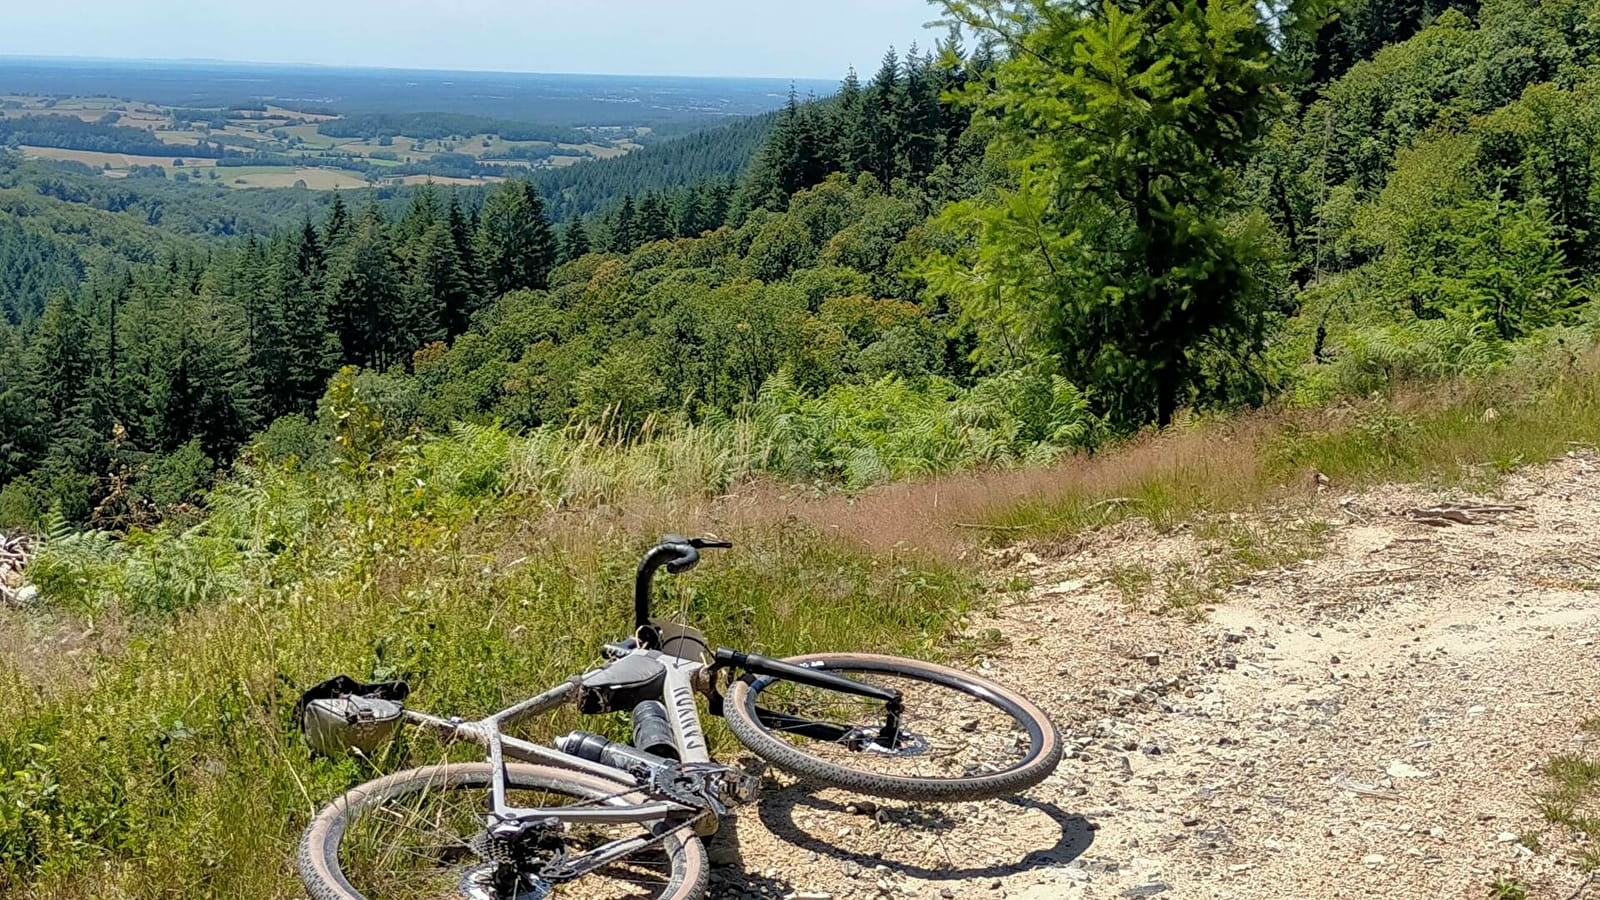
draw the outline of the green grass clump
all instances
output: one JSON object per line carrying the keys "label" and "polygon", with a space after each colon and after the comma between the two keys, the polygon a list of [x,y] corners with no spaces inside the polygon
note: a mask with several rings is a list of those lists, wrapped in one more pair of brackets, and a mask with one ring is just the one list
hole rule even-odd
{"label": "green grass clump", "polygon": [[1490,900],[1527,900],[1528,894],[1528,887],[1519,880],[1508,876],[1499,876],[1490,886],[1489,894]]}
{"label": "green grass clump", "polygon": [[[1569,828],[1584,839],[1585,845],[1579,860],[1580,865],[1586,872],[1600,867],[1600,849],[1595,848],[1600,839],[1600,761],[1578,753],[1565,753],[1553,756],[1544,764],[1542,772],[1547,785],[1537,798],[1538,811],[1548,823]],[[1592,722],[1586,722],[1583,729],[1588,730]]]}

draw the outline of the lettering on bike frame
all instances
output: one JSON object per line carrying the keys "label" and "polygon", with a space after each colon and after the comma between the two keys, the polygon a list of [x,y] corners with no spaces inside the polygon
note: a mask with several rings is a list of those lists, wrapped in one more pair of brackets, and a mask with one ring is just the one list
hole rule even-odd
{"label": "lettering on bike frame", "polygon": [[709,750],[707,746],[697,710],[693,678],[703,667],[700,663],[674,659],[667,664],[666,689],[670,701],[667,705],[673,726],[673,738],[681,761],[688,763],[701,762],[710,762]]}

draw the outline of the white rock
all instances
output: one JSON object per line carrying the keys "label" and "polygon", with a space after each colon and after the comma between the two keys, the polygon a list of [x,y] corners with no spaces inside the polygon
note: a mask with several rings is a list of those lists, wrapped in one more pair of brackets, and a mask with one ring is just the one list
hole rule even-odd
{"label": "white rock", "polygon": [[1427,778],[1430,774],[1400,760],[1395,760],[1386,768],[1386,774],[1392,778]]}

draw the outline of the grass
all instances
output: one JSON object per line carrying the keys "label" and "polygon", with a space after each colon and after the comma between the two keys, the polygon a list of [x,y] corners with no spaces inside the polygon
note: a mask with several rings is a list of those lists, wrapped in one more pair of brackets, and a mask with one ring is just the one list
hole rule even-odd
{"label": "grass", "polygon": [[308,189],[315,190],[357,189],[368,185],[367,180],[359,173],[323,167],[220,167],[218,171],[223,173],[223,183],[231,187],[242,188],[289,188],[303,181]]}
{"label": "grass", "polygon": [[[384,478],[264,474],[217,499],[213,518],[198,530],[117,544],[63,537],[41,562],[40,584],[82,623],[119,614],[138,620],[126,644],[85,671],[58,658],[0,667],[0,895],[152,896],[186,893],[263,897],[297,896],[300,887],[287,867],[297,835],[316,805],[374,773],[372,765],[309,758],[288,716],[298,689],[341,671],[362,678],[406,677],[415,687],[414,704],[435,712],[481,716],[590,666],[600,643],[627,634],[631,568],[659,522],[639,522],[627,529],[590,517],[542,517],[519,498],[491,494],[472,504],[418,506]],[[778,655],[821,649],[862,648],[934,656],[977,592],[973,579],[907,554],[864,554],[797,522],[727,531],[740,546],[668,585],[663,612],[682,609],[720,642]],[[377,764],[384,770],[441,760],[451,751],[421,737],[395,744]],[[546,735],[572,723],[551,718],[531,730]],[[177,581],[202,582],[187,594],[169,589]]]}
{"label": "grass", "polygon": [[[1389,479],[1415,479],[1480,488],[1514,463],[1533,463],[1600,438],[1600,382],[1593,368],[1568,367],[1318,411],[1283,411],[1192,424],[1118,449],[1041,468],[980,472],[896,484],[857,494],[826,494],[761,480],[730,437],[699,440],[689,431],[620,452],[566,434],[518,438],[488,427],[406,442],[374,461],[255,463],[211,496],[208,520],[117,540],[57,534],[30,572],[54,605],[23,640],[10,640],[0,619],[0,895],[24,897],[300,896],[289,862],[298,833],[316,806],[375,772],[459,754],[421,737],[398,742],[375,761],[311,759],[288,712],[300,689],[334,673],[410,679],[416,705],[439,713],[481,714],[557,682],[592,661],[597,645],[626,631],[630,568],[655,534],[674,529],[717,531],[740,545],[669,585],[666,604],[706,627],[714,641],[772,654],[839,648],[969,658],[1008,652],[1007,634],[966,627],[983,588],[968,563],[984,541],[1072,542],[1091,529],[1139,516],[1159,529],[1189,523],[1201,554],[1183,565],[1129,564],[1108,574],[1130,600],[1198,615],[1229,582],[1315,554],[1324,535],[1311,520],[1265,516],[1268,506],[1307,509],[1320,470],[1338,493]],[[1551,820],[1600,833],[1590,799],[1600,779],[1600,763],[1573,757],[1552,759],[1543,809]],[[538,736],[571,724],[552,718],[529,727]]]}
{"label": "grass", "polygon": [[1512,877],[1506,876],[1499,876],[1490,886],[1489,896],[1491,900],[1527,900],[1528,894],[1528,887],[1520,881]]}
{"label": "grass", "polygon": [[[1564,827],[1583,839],[1583,849],[1577,862],[1586,873],[1600,868],[1600,761],[1583,753],[1562,753],[1551,757],[1541,768],[1546,787],[1537,796],[1537,810],[1549,825]],[[1600,735],[1600,716],[1580,722],[1580,731],[1590,735]],[[1524,838],[1523,843],[1536,850],[1543,839],[1533,834],[1535,843],[1531,844]]]}
{"label": "grass", "polygon": [[1043,473],[1028,473],[1014,485],[1001,485],[988,505],[971,511],[1001,539],[1058,539],[1136,516],[1163,530],[1202,516],[1260,507],[1317,494],[1316,472],[1323,475],[1334,492],[1344,493],[1388,481],[1417,481],[1485,490],[1498,474],[1559,456],[1575,447],[1600,444],[1600,379],[1594,358],[1532,373],[1519,371],[1477,381],[1315,410],[1271,412],[1194,425],[1170,435],[1143,439],[1103,457],[1085,457]]}
{"label": "grass", "polygon": [[1181,559],[1154,566],[1147,562],[1118,563],[1097,574],[1109,581],[1128,605],[1179,614],[1192,619],[1202,618],[1208,609],[1220,601],[1225,590],[1259,572],[1288,565],[1319,556],[1330,526],[1319,518],[1298,519],[1283,517],[1275,521],[1260,521],[1238,515],[1199,520],[1192,529],[1200,554],[1194,559]]}

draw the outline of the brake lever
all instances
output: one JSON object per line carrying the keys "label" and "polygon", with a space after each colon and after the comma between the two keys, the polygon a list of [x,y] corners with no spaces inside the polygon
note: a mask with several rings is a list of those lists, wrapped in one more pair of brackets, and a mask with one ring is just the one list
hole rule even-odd
{"label": "brake lever", "polygon": [[694,538],[687,541],[690,546],[699,549],[713,548],[726,549],[731,549],[735,545],[730,541],[712,538]]}

